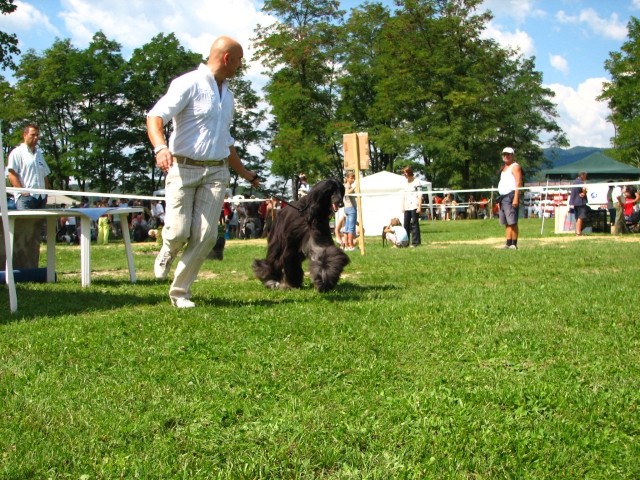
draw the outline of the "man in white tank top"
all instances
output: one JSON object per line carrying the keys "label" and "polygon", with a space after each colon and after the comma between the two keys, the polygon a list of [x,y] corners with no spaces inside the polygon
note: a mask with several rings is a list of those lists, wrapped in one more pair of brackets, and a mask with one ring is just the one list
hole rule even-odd
{"label": "man in white tank top", "polygon": [[500,213],[499,211],[500,224],[505,225],[506,239],[505,249],[517,250],[518,232],[518,218],[519,200],[520,192],[518,188],[522,187],[522,171],[520,166],[514,161],[515,153],[514,149],[510,147],[505,147],[502,152],[502,159],[504,164],[501,170],[500,179],[498,186]]}

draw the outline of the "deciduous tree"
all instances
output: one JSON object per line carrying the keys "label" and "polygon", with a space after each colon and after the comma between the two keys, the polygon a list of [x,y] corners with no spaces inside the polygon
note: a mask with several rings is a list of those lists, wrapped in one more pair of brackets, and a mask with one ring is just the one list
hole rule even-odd
{"label": "deciduous tree", "polygon": [[[0,67],[14,69],[16,66],[11,55],[18,55],[21,53],[18,47],[18,39],[16,35],[0,31]],[[0,0],[0,12],[3,16],[14,12],[17,8],[13,0]]]}
{"label": "deciduous tree", "polygon": [[[203,59],[201,55],[187,50],[182,46],[174,34],[157,34],[146,44],[134,50],[128,65],[128,74],[125,86],[126,100],[130,110],[130,117],[126,120],[130,136],[130,160],[132,168],[131,177],[138,189],[143,192],[152,192],[161,187],[164,176],[160,170],[156,168],[152,146],[148,139],[146,127],[146,113],[161,96],[165,94],[171,81],[177,77],[195,68]],[[172,125],[168,124],[165,128],[165,138],[169,138]]]}
{"label": "deciduous tree", "polygon": [[[41,132],[40,145],[44,152],[52,172],[50,177],[54,188],[68,189],[71,177],[75,175],[75,168],[72,137],[81,124],[79,104],[81,97],[76,76],[80,53],[68,40],[56,40],[52,46],[39,55],[33,50],[29,50],[22,56],[16,71],[15,95],[13,105],[16,118],[37,123]],[[15,132],[16,138],[20,138],[20,132]]]}
{"label": "deciduous tree", "polygon": [[609,58],[605,63],[605,67],[611,75],[611,81],[605,83],[600,99],[608,102],[611,113],[609,118],[615,127],[616,134],[613,139],[614,149],[610,154],[623,162],[635,165],[640,165],[640,21],[633,16],[628,24],[628,39],[622,46],[620,51],[611,52]]}
{"label": "deciduous tree", "polygon": [[265,0],[263,11],[276,17],[279,21],[268,27],[258,27],[256,36],[257,56],[270,73],[270,78],[264,89],[266,100],[271,107],[272,121],[270,125],[271,147],[265,154],[272,163],[271,172],[278,176],[291,179],[300,172],[305,171],[311,180],[330,175],[341,175],[342,169],[341,149],[336,147],[342,143],[342,137],[338,138],[333,127],[337,99],[336,74],[337,43],[339,38],[339,28],[337,24],[342,18],[338,0]]}

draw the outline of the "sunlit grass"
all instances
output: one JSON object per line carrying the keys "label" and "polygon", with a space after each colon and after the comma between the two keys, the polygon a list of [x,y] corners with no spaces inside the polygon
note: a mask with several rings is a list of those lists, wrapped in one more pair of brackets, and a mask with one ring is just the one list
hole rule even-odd
{"label": "sunlit grass", "polygon": [[251,261],[265,254],[265,242],[229,241],[224,261],[207,261],[193,291],[198,308],[183,312],[169,306],[166,283],[151,278],[156,244],[135,245],[138,284],[129,284],[122,244],[92,247],[94,272],[91,288],[79,288],[79,249],[62,245],[58,249],[58,284],[19,284],[19,312],[9,315],[6,288],[0,302],[0,462],[0,478],[549,478],[639,478],[640,339],[635,297],[640,244],[635,237],[594,236],[582,238],[552,235],[553,226],[525,219],[518,252],[500,250],[503,230],[495,221],[423,223],[423,246],[417,249],[385,249],[378,238],[367,238],[365,256],[356,251],[337,290],[320,296],[307,284],[301,291],[268,291],[251,275]]}

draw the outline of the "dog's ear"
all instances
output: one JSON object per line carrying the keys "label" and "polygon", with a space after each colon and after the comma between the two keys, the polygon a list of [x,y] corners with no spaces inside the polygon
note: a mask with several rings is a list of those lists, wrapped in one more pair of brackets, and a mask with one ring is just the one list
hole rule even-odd
{"label": "dog's ear", "polygon": [[327,208],[326,204],[330,203],[324,198],[330,194],[331,184],[328,180],[323,180],[312,187],[308,194],[305,197],[306,201],[305,210],[305,215],[306,219],[309,224],[322,217],[324,212],[322,211]]}
{"label": "dog's ear", "polygon": [[335,179],[331,179],[334,188],[334,192],[332,195],[332,202],[336,204],[339,209],[344,206],[345,187],[342,183]]}

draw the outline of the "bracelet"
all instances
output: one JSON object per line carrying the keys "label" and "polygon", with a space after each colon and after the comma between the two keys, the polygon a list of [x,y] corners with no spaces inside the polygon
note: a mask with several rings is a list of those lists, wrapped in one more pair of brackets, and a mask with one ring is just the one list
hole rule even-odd
{"label": "bracelet", "polygon": [[154,148],[154,154],[156,155],[162,150],[167,148],[169,147],[165,144],[161,144],[163,145],[159,145]]}

